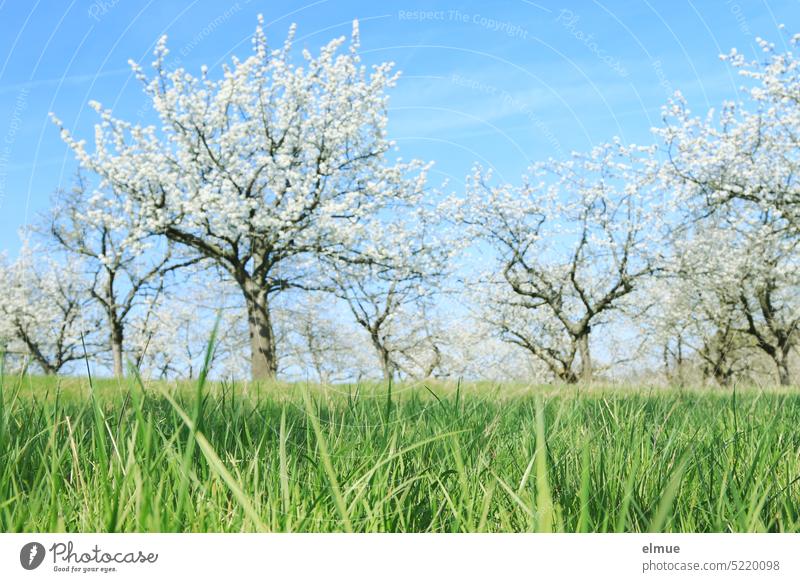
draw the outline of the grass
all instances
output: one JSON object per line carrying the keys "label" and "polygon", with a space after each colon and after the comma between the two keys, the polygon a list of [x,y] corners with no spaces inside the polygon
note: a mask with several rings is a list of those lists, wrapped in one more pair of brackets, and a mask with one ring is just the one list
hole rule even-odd
{"label": "grass", "polygon": [[0,379],[0,531],[138,532],[343,531],[374,532],[497,532],[542,531],[597,532],[666,531],[701,532],[800,531],[800,394],[789,390],[668,390],[423,384],[335,387],[209,383],[144,383],[131,379],[118,382],[7,376]]}

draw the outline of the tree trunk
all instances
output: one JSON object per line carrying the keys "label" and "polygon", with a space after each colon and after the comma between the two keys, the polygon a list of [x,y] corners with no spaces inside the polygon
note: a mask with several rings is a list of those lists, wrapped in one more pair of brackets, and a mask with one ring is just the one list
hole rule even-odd
{"label": "tree trunk", "polygon": [[31,341],[28,335],[20,329],[21,334],[21,338],[28,350],[31,357],[41,368],[44,374],[48,376],[56,375],[60,366],[56,366],[51,364],[39,348],[38,345]]}
{"label": "tree trunk", "polygon": [[572,369],[566,369],[562,371],[557,373],[556,372],[556,377],[560,380],[567,384],[578,384],[579,377]]}
{"label": "tree trunk", "polygon": [[719,369],[715,369],[715,379],[718,384],[724,388],[729,387],[731,383],[730,376],[726,370]]}
{"label": "tree trunk", "polygon": [[682,336],[679,335],[677,339],[676,348],[676,359],[677,377],[679,386],[683,387],[685,383],[684,376],[683,346]]}
{"label": "tree trunk", "polygon": [[[732,374],[732,370],[727,361],[727,355],[719,345],[718,343],[710,345],[707,341],[698,352],[704,363],[702,368],[704,379],[714,380],[719,386],[724,387],[729,386]],[[716,349],[713,345],[717,345]]]}
{"label": "tree trunk", "polygon": [[46,376],[53,376],[57,374],[56,368],[49,363],[46,359],[34,356],[34,359],[41,368],[43,372]]}
{"label": "tree trunk", "polygon": [[589,343],[589,330],[580,335],[577,339],[578,346],[581,362],[581,380],[586,383],[591,382],[593,374],[591,357]]}
{"label": "tree trunk", "polygon": [[371,339],[379,359],[384,380],[389,381],[393,380],[395,369],[388,350],[379,337],[377,331],[373,331],[371,334]]}
{"label": "tree trunk", "polygon": [[782,386],[788,386],[791,384],[791,380],[788,362],[788,357],[784,356],[785,357],[779,357],[775,359],[778,371],[779,384]]}
{"label": "tree trunk", "polygon": [[123,342],[124,334],[123,325],[117,321],[112,321],[111,323],[110,340],[113,363],[113,372],[115,377],[120,378],[124,377],[123,350]]}
{"label": "tree trunk", "polygon": [[251,347],[251,380],[267,380],[274,379],[277,374],[277,357],[274,333],[272,325],[268,294],[264,288],[260,288],[253,280],[246,280],[243,285],[248,319],[249,334]]}

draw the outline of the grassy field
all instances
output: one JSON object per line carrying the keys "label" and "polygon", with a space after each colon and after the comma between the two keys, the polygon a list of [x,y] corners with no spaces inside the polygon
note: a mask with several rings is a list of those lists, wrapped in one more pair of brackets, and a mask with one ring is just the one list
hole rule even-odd
{"label": "grassy field", "polygon": [[598,531],[800,531],[800,395],[792,391],[743,389],[735,391],[496,386],[483,384],[322,387],[291,385],[168,384],[67,379],[5,376],[0,383],[0,531],[175,531],[179,532],[302,531],[433,532]]}

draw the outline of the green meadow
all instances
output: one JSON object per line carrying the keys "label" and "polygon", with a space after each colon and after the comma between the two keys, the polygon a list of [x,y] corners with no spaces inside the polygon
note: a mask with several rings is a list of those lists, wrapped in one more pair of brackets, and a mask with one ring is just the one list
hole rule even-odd
{"label": "green meadow", "polygon": [[72,532],[543,532],[724,532],[800,532],[800,394],[793,390],[738,387],[734,390],[497,385],[485,383],[423,383],[334,386],[208,382],[143,382],[134,376],[121,381],[5,375],[0,382],[0,531]]}

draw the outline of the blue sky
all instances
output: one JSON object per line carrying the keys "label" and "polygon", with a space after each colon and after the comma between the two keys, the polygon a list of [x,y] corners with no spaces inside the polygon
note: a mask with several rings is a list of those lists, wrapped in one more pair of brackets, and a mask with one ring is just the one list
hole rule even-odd
{"label": "blue sky", "polygon": [[73,132],[91,141],[95,116],[86,103],[94,98],[129,120],[151,121],[139,84],[130,74],[127,59],[149,64],[155,40],[166,32],[174,60],[195,73],[204,62],[214,71],[233,54],[246,55],[258,12],[263,14],[272,44],[281,44],[292,21],[298,25],[296,46],[314,50],[334,37],[350,33],[352,18],[361,19],[362,54],[367,62],[394,61],[404,74],[391,99],[390,130],[404,157],[436,160],[436,181],[446,176],[456,191],[474,162],[495,167],[499,176],[516,181],[532,160],[564,156],[615,136],[637,144],[651,141],[649,127],[660,122],[660,108],[672,91],[680,88],[698,113],[735,96],[741,82],[717,56],[733,47],[754,57],[757,35],[783,46],[789,34],[777,28],[782,22],[790,32],[800,31],[800,5],[797,0],[558,2],[510,0],[494,2],[416,1],[380,2],[324,0],[313,2],[121,0],[0,0],[0,246],[13,256],[19,248],[18,230],[47,208],[52,191],[70,184],[76,165],[47,116],[53,110]]}

